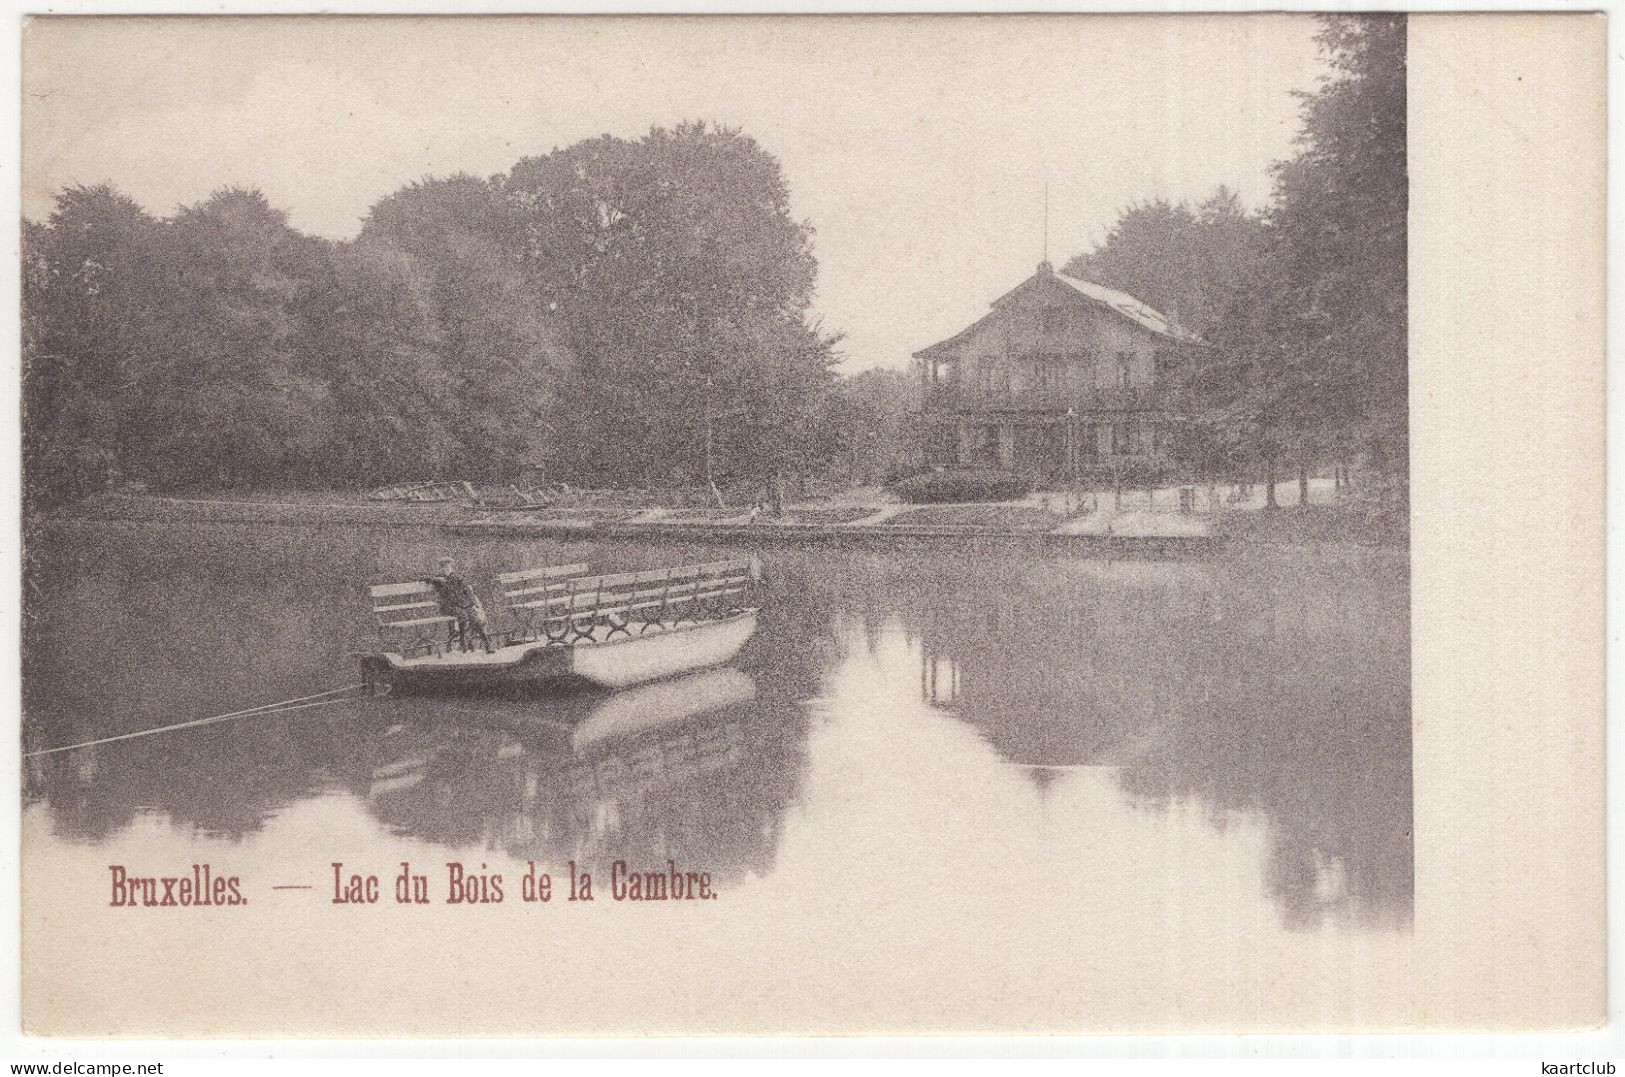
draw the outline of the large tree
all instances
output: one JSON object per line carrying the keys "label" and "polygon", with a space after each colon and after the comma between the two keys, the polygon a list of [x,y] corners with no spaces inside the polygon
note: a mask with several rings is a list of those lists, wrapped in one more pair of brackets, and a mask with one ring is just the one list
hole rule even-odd
{"label": "large tree", "polygon": [[1233,194],[1223,189],[1196,208],[1154,201],[1129,207],[1102,245],[1069,263],[1066,270],[1130,292],[1180,317],[1207,340],[1178,371],[1190,420],[1179,450],[1194,471],[1210,478],[1272,479],[1294,473],[1305,483],[1311,468],[1360,463],[1403,488],[1407,467],[1405,32],[1404,16],[1324,16],[1318,40],[1330,71],[1316,92],[1303,95],[1304,124],[1295,157],[1277,166],[1274,201],[1259,217],[1245,214]]}
{"label": "large tree", "polygon": [[301,347],[324,367],[331,410],[328,437],[321,450],[320,471],[312,480],[339,485],[367,485],[453,474],[449,467],[461,444],[452,417],[457,408],[458,380],[444,362],[444,336],[427,281],[407,256],[387,248],[346,244],[333,248],[323,287],[310,304]]}
{"label": "large tree", "polygon": [[839,478],[853,483],[881,485],[921,467],[920,431],[915,417],[919,407],[920,379],[915,371],[870,369],[841,378],[830,398],[823,424],[837,447],[833,470]]}
{"label": "large tree", "polygon": [[537,281],[524,267],[523,221],[496,187],[476,177],[461,174],[412,183],[374,205],[355,244],[356,257],[381,265],[396,259],[395,270],[425,306],[434,328],[418,340],[437,355],[443,384],[438,387],[443,421],[451,437],[441,466],[458,475],[500,478],[539,456],[550,440],[553,403],[571,365],[558,322]]}
{"label": "large tree", "polygon": [[1248,274],[1262,256],[1265,240],[1263,223],[1257,215],[1249,213],[1233,190],[1222,186],[1197,205],[1160,199],[1135,203],[1123,210],[1105,239],[1088,252],[1074,257],[1063,268],[1062,273],[1125,291],[1176,320],[1184,328],[1203,336],[1212,330],[1227,308],[1238,277]]}
{"label": "large tree", "polygon": [[637,142],[604,137],[519,162],[502,184],[506,196],[522,217],[527,267],[560,317],[578,367],[565,395],[556,452],[564,469],[591,482],[756,481],[806,466],[818,448],[805,429],[811,403],[831,384],[834,340],[822,334],[808,317],[815,272],[810,227],[790,216],[787,190],[778,161],[738,130],[696,123],[655,130]]}
{"label": "large tree", "polygon": [[814,274],[810,227],[792,218],[779,162],[739,131],[692,123],[634,141],[603,137],[519,163],[510,174],[486,180],[464,175],[412,183],[375,204],[355,242],[332,243],[299,234],[259,191],[231,188],[159,221],[109,187],[69,189],[48,222],[26,226],[24,262],[25,458],[30,496],[71,497],[97,490],[119,473],[162,487],[365,483],[418,476],[505,477],[544,455],[562,476],[593,483],[752,482],[813,470],[835,450],[826,417],[835,342],[808,317]]}
{"label": "large tree", "polygon": [[274,484],[307,475],[329,434],[330,409],[324,364],[300,346],[305,309],[320,279],[327,256],[323,242],[297,233],[259,191],[230,188],[177,212],[147,270],[161,283],[163,308],[162,347],[140,381],[136,394],[144,417],[143,458],[167,483]]}
{"label": "large tree", "polygon": [[1331,70],[1316,93],[1305,95],[1298,155],[1278,166],[1275,204],[1271,211],[1272,251],[1281,293],[1289,307],[1274,338],[1300,372],[1295,384],[1303,397],[1290,404],[1300,417],[1298,433],[1304,455],[1326,462],[1357,457],[1402,485],[1408,475],[1407,204],[1406,20],[1404,15],[1323,16],[1318,42]]}
{"label": "large tree", "polygon": [[64,189],[45,224],[25,224],[23,236],[22,315],[24,492],[32,503],[82,495],[104,486],[110,474],[139,468],[137,445],[147,424],[132,391],[156,358],[162,316],[159,309],[160,282],[152,274],[152,258],[162,242],[162,225],[126,196],[106,185]]}

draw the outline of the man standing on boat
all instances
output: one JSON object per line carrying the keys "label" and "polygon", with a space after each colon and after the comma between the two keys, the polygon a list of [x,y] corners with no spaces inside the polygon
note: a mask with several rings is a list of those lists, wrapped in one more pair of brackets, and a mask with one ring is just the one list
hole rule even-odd
{"label": "man standing on boat", "polygon": [[449,555],[439,558],[439,573],[426,579],[435,589],[443,613],[455,619],[461,650],[468,651],[472,649],[472,636],[477,636],[489,653],[493,650],[486,628],[487,618],[477,594],[469,583],[454,572],[454,561]]}

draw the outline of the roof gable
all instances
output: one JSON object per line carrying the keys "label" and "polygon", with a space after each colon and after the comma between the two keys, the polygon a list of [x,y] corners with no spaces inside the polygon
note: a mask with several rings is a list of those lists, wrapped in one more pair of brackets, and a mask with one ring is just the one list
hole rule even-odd
{"label": "roof gable", "polygon": [[992,303],[995,308],[1002,307],[1018,296],[1035,288],[1044,288],[1084,302],[1096,308],[1104,308],[1139,327],[1162,337],[1185,342],[1195,341],[1195,337],[1173,325],[1165,315],[1127,293],[1086,281],[1053,272],[1046,263],[1031,277]]}
{"label": "roof gable", "polygon": [[914,353],[916,357],[927,358],[962,341],[1019,296],[1041,289],[1047,293],[1060,295],[1096,310],[1103,309],[1143,330],[1165,339],[1185,343],[1200,344],[1202,339],[1175,325],[1164,315],[1129,294],[1100,285],[1055,273],[1046,261],[1035,274],[992,302],[992,311],[958,333]]}
{"label": "roof gable", "polygon": [[950,337],[937,342],[912,354],[917,358],[929,358],[935,355],[940,351],[950,349],[968,338],[996,316],[996,310],[984,315],[959,332]]}

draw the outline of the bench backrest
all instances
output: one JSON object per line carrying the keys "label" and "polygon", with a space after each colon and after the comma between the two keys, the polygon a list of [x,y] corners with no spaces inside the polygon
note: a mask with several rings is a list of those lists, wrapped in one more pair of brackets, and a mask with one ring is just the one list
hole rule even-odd
{"label": "bench backrest", "polygon": [[[502,575],[505,603],[511,610],[538,621],[647,613],[683,607],[743,593],[750,582],[750,561],[734,560],[632,572],[597,575],[561,575],[562,570],[536,570]],[[586,566],[566,566],[583,570]]]}
{"label": "bench backrest", "polygon": [[749,561],[724,561],[635,572],[579,577],[571,581],[567,593],[559,598],[551,615],[583,616],[587,615],[628,614],[683,606],[743,593],[750,579]]}
{"label": "bench backrest", "polygon": [[571,580],[587,572],[589,567],[585,562],[567,565],[522,570],[498,574],[497,579],[503,608],[519,607],[540,608],[535,605],[569,590]]}
{"label": "bench backrest", "polygon": [[370,586],[369,591],[374,615],[380,629],[396,624],[408,623],[442,614],[438,593],[433,585],[424,580]]}

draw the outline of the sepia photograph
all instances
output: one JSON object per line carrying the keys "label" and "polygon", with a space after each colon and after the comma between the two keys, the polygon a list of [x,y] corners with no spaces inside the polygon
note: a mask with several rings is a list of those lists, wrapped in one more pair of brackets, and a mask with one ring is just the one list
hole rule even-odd
{"label": "sepia photograph", "polygon": [[31,17],[22,29],[22,1019],[43,1036],[426,1036],[1371,1030],[1417,1027],[1417,775],[1413,771],[1411,179],[1406,14],[1223,16]]}

